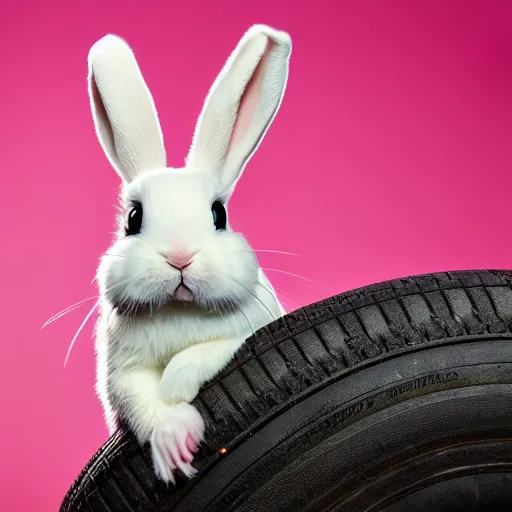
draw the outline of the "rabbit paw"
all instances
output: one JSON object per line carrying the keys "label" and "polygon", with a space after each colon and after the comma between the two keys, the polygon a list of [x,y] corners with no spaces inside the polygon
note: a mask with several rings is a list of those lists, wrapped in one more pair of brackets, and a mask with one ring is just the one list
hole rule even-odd
{"label": "rabbit paw", "polygon": [[163,400],[168,403],[172,403],[191,402],[197,395],[200,387],[197,375],[197,368],[191,365],[179,364],[183,361],[176,357],[165,369],[160,386],[160,393]]}
{"label": "rabbit paw", "polygon": [[193,477],[197,471],[192,467],[193,453],[197,451],[204,435],[204,422],[197,409],[188,403],[183,402],[176,405],[170,406],[151,434],[150,442],[153,462],[156,476],[166,483],[175,483],[175,473],[178,469],[188,478]]}

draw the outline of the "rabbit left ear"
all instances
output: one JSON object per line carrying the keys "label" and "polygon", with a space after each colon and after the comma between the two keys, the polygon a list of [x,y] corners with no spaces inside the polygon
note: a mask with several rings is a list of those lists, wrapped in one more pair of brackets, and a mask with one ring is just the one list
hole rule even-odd
{"label": "rabbit left ear", "polygon": [[144,171],[166,167],[166,155],[160,126],[152,97],[143,79],[133,53],[124,40],[114,35],[107,35],[94,44],[90,51],[88,60],[89,68],[88,80],[90,101],[95,128],[100,143],[109,160],[120,176],[128,183]]}
{"label": "rabbit left ear", "polygon": [[193,142],[186,161],[188,166],[214,173],[222,186],[224,194],[230,194],[249,159],[256,150],[277,113],[285,91],[289,69],[289,60],[291,52],[291,39],[287,33],[275,30],[265,25],[253,25],[242,38],[215,81],[206,99],[195,130]]}

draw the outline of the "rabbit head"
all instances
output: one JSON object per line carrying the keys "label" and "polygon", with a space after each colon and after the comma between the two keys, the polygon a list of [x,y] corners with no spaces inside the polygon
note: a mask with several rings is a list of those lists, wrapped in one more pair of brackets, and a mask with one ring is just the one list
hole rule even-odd
{"label": "rabbit head", "polygon": [[122,180],[120,228],[114,244],[102,258],[98,272],[100,288],[103,298],[120,310],[135,313],[143,308],[157,309],[172,301],[191,302],[203,308],[235,307],[250,297],[258,280],[259,267],[254,253],[242,235],[231,231],[227,211],[227,203],[248,161],[259,145],[279,108],[287,82],[291,42],[288,34],[263,25],[254,25],[241,39],[212,86],[199,117],[185,167],[178,169],[167,167],[163,139],[152,97],[143,79],[134,56],[125,41],[114,35],[105,36],[92,47],[89,54],[89,93],[96,134],[105,153]]}

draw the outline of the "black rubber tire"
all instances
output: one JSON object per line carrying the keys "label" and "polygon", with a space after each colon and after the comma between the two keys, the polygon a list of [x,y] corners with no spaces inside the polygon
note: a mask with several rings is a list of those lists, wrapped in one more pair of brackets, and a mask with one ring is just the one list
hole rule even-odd
{"label": "black rubber tire", "polygon": [[60,511],[128,512],[132,511],[221,512],[322,511],[359,512],[512,511],[512,271],[465,271],[441,273],[396,280],[357,289],[298,310],[256,332],[226,370],[203,388],[194,403],[207,421],[207,440],[194,461],[199,474],[191,481],[180,478],[176,487],[167,488],[154,477],[148,447],[140,448],[129,432],[120,432],[109,439],[82,471],[65,498]]}

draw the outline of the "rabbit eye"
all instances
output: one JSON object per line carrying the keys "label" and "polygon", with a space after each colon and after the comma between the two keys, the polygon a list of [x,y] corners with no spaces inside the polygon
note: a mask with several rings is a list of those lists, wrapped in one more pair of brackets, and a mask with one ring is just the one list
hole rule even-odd
{"label": "rabbit eye", "polygon": [[223,204],[219,201],[215,201],[212,205],[211,209],[214,223],[216,230],[222,230],[226,229],[227,221],[227,216],[225,208]]}
{"label": "rabbit eye", "polygon": [[134,203],[128,213],[127,218],[125,232],[127,236],[138,234],[140,232],[142,224],[143,212],[142,205],[139,203]]}

